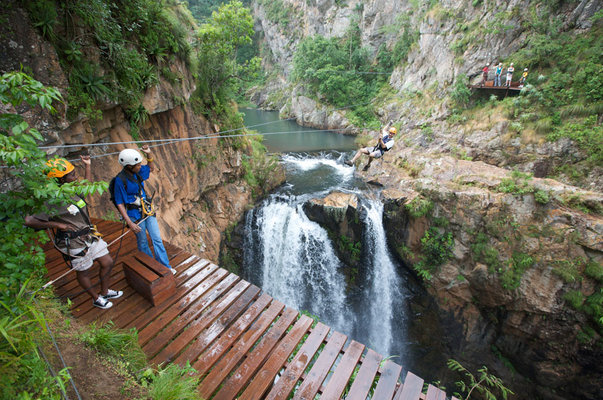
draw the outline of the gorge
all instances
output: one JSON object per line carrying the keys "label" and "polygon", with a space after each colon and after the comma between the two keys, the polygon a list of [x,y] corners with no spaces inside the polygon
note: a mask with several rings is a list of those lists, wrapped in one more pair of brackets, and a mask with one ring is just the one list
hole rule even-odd
{"label": "gorge", "polygon": [[[58,88],[64,98],[55,115],[33,106],[2,103],[0,112],[19,115],[42,134],[48,155],[74,159],[87,152],[93,157],[93,179],[107,181],[119,171],[114,153],[139,141],[167,140],[153,143],[159,171],[148,183],[157,192],[161,230],[169,241],[244,276],[290,306],[305,310],[386,354],[401,355],[400,363],[429,379],[453,382],[445,367],[446,358],[455,358],[474,370],[485,365],[515,391],[517,399],[598,399],[603,397],[603,255],[602,13],[600,0],[535,2],[531,1],[249,0],[248,20],[233,11],[244,5],[239,2],[223,11],[229,18],[194,20],[183,1],[133,2],[85,0],[74,2],[8,0],[0,15],[0,73],[23,70],[45,85]],[[478,99],[466,85],[479,83],[484,64],[499,62],[529,68],[530,75],[520,97]],[[365,172],[342,164],[358,146],[373,145],[380,126],[391,120],[399,130],[395,146]],[[107,193],[93,196],[91,213],[110,219],[114,212]],[[252,84],[237,86],[211,74],[227,71]],[[19,189],[2,170],[1,193],[11,193]],[[261,114],[270,125],[244,120],[239,111]],[[230,41],[249,36],[255,37],[225,50]],[[260,78],[244,74],[260,66]],[[243,55],[250,56],[239,64],[229,64]],[[261,110],[244,110],[249,101]],[[203,2],[187,1],[191,10]],[[263,141],[252,129],[267,133]],[[303,127],[278,125],[294,121]]]}

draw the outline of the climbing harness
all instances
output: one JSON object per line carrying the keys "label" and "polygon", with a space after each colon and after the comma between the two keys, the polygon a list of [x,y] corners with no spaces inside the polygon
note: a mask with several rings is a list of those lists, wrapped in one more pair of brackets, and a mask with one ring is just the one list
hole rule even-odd
{"label": "climbing harness", "polygon": [[[59,280],[68,274],[73,271],[73,270],[70,265],[70,269],[55,279],[48,282],[39,289],[40,290],[44,289],[51,285],[55,282]],[[107,245],[108,248],[127,235],[130,231],[130,229],[127,229],[129,230],[124,233],[123,233],[117,238]],[[148,218],[148,216],[147,216],[135,224],[138,225]],[[121,247],[121,241],[120,243],[120,249]]]}

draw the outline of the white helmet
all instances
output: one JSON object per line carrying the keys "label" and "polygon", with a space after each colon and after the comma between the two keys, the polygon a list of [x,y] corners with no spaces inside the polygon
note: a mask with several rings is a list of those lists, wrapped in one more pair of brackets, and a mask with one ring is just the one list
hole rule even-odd
{"label": "white helmet", "polygon": [[118,158],[119,162],[122,166],[135,165],[142,162],[143,158],[137,150],[133,149],[123,149],[120,153]]}

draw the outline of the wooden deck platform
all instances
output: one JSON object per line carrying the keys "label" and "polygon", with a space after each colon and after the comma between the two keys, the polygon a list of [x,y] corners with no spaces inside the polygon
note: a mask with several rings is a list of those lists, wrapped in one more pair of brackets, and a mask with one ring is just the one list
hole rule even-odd
{"label": "wooden deck platform", "polygon": [[[140,343],[151,363],[158,364],[173,362],[184,365],[188,360],[201,376],[199,391],[203,399],[286,399],[294,392],[293,399],[314,399],[319,394],[321,399],[365,399],[372,392],[372,399],[416,400],[445,400],[443,391],[429,384],[423,394],[424,380],[410,372],[402,372],[402,367],[361,344],[319,322],[313,326],[313,320],[264,293],[257,287],[212,263],[165,242],[171,265],[177,269],[175,295],[156,307],[128,286],[120,260],[137,251],[135,236],[129,233],[123,241],[112,277],[111,288],[125,291],[121,298],[113,300],[114,306],[107,311],[92,307],[92,301],[77,283],[74,272],[54,283],[57,296],[71,299],[73,316],[87,322],[103,323],[112,320],[118,328],[138,328]],[[68,269],[58,252],[47,245],[46,250],[48,278],[55,279]],[[96,221],[108,244],[122,233],[121,223]],[[119,245],[115,244],[109,249],[114,257]]]}

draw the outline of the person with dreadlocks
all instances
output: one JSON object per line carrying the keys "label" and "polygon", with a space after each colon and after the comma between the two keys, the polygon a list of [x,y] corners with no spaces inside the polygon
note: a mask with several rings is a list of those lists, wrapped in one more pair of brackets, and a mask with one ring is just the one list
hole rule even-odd
{"label": "person with dreadlocks", "polygon": [[[103,309],[111,308],[113,303],[108,300],[122,297],[123,291],[109,289],[109,281],[114,262],[108,250],[107,243],[98,236],[91,222],[85,200],[75,194],[67,204],[59,205],[48,205],[49,212],[25,216],[25,225],[32,228],[54,230],[54,243],[58,250],[62,253],[65,260],[76,273],[77,280],[80,285],[92,298],[94,306]],[[56,179],[59,185],[74,182],[78,179],[74,166],[67,160],[63,158],[56,158],[48,161],[47,165],[51,170],[47,173],[48,179]],[[99,276],[100,280],[100,293],[98,293],[91,281],[91,268],[95,260],[100,264]],[[85,179],[91,182],[91,162],[89,156],[80,156],[81,160],[85,166]]]}
{"label": "person with dreadlocks", "polygon": [[364,171],[368,170],[373,159],[382,157],[384,153],[392,148],[394,144],[393,137],[397,134],[397,129],[393,126],[393,121],[390,121],[382,130],[378,138],[377,144],[373,147],[370,146],[359,149],[351,160],[346,160],[344,163],[349,166],[353,166],[356,160],[362,155],[368,155],[369,159],[363,170]]}

